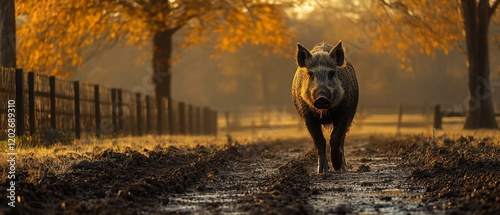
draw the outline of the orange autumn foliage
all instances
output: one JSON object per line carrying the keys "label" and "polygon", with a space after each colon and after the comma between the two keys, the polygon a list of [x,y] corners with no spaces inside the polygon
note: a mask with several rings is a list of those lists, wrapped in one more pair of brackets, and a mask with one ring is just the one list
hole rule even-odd
{"label": "orange autumn foliage", "polygon": [[153,0],[148,1],[144,0],[48,0],[44,1],[26,0],[16,0],[16,12],[18,47],[18,66],[29,70],[33,70],[48,74],[66,77],[96,53],[110,47],[120,40],[126,40],[128,44],[141,46],[149,42],[154,31],[165,29],[174,30],[184,29],[186,33],[182,47],[186,47],[209,42],[214,46],[217,51],[226,51],[233,52],[245,44],[263,46],[264,53],[284,53],[284,49],[290,46],[293,35],[285,23],[285,10],[302,2],[295,0],[270,1],[262,0],[224,0],[214,1],[192,0],[171,0],[167,1]]}

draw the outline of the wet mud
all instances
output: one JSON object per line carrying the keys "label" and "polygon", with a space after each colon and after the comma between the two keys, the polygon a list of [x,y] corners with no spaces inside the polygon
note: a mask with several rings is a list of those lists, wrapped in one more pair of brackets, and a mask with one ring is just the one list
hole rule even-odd
{"label": "wet mud", "polygon": [[[48,170],[35,180],[28,180],[31,172],[21,169],[18,175],[18,194],[20,201],[15,208],[7,207],[7,198],[1,198],[0,210],[6,214],[307,214],[377,214],[381,213],[396,214],[418,214],[469,213],[488,214],[500,211],[500,149],[493,138],[478,139],[469,136],[455,138],[414,136],[386,137],[351,136],[346,139],[346,156],[349,172],[316,173],[316,155],[311,141],[307,138],[260,141],[242,145],[230,138],[225,146],[198,146],[190,148],[157,147],[152,150],[116,152],[108,149],[91,160],[83,160],[72,165],[67,172],[56,174]],[[0,189],[7,190],[6,182],[2,181]],[[59,159],[75,159],[68,155]]]}

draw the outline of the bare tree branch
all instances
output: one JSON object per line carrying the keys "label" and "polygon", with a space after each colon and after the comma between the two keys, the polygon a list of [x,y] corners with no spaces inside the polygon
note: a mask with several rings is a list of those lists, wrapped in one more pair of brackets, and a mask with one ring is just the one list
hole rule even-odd
{"label": "bare tree branch", "polygon": [[404,16],[408,23],[416,27],[418,26],[423,27],[432,32],[434,32],[434,30],[432,26],[424,21],[418,16],[413,14],[410,10],[407,5],[406,5],[400,1],[392,2],[387,2],[384,0],[380,0],[381,3],[390,9],[397,11],[404,15]]}
{"label": "bare tree branch", "polygon": [[491,7],[490,7],[488,16],[488,20],[490,20],[493,15],[494,14],[496,9],[500,3],[500,0],[496,0]]}

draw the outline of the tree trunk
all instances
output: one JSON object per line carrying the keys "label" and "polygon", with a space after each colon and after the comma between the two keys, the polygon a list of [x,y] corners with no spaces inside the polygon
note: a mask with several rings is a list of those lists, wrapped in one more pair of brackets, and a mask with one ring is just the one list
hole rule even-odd
{"label": "tree trunk", "polygon": [[493,108],[491,89],[490,73],[489,68],[488,41],[489,9],[489,0],[480,0],[479,4],[474,0],[462,0],[461,5],[462,5],[463,17],[466,35],[469,85],[467,114],[464,129],[494,128],[498,128]]}
{"label": "tree trunk", "polygon": [[[170,67],[171,63],[172,43],[173,35],[175,31],[171,30],[166,30],[164,31],[158,31],[154,33],[153,38],[153,60],[154,70],[153,81],[156,85],[155,91],[155,95],[157,100],[157,107],[161,107],[163,99],[167,99],[168,103],[167,107],[168,121],[168,130],[171,131],[173,130],[173,121],[170,119],[173,119],[172,111],[171,83],[171,76]],[[164,125],[166,124],[161,122],[159,119],[157,127],[159,134],[163,134],[167,130]],[[158,111],[158,118],[162,120],[165,113]]]}
{"label": "tree trunk", "polygon": [[14,0],[1,0],[0,3],[0,67],[16,67],[16,43],[15,38],[16,40],[15,27],[15,13]]}

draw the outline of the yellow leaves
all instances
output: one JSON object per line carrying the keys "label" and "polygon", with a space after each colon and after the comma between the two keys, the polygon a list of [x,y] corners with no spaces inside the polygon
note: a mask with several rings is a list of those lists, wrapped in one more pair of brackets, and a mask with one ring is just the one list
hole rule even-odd
{"label": "yellow leaves", "polygon": [[404,5],[411,13],[401,10],[397,10],[390,6],[379,3],[372,4],[371,10],[379,20],[380,36],[374,38],[374,43],[377,50],[396,54],[403,64],[400,69],[408,71],[412,71],[411,62],[406,56],[411,54],[416,50],[430,56],[434,56],[436,50],[442,50],[445,54],[456,45],[458,41],[463,40],[463,25],[457,1],[421,0],[402,0],[397,2]]}
{"label": "yellow leaves", "polygon": [[293,34],[285,23],[285,15],[284,8],[277,5],[268,4],[257,1],[247,1],[246,3],[238,2],[233,2],[231,8],[223,8],[198,17],[196,22],[192,22],[188,32],[185,43],[191,45],[206,42],[195,38],[211,38],[214,42],[215,47],[217,51],[235,52],[240,47],[248,44],[266,47],[264,53],[270,53],[283,54],[292,50],[285,50],[290,47]]}
{"label": "yellow leaves", "polygon": [[16,0],[17,18],[22,17],[23,22],[19,22],[17,29],[18,45],[18,65],[28,70],[34,70],[48,74],[55,74],[63,76],[69,76],[85,59],[81,56],[86,52],[88,52],[91,45],[96,49],[101,49],[105,48],[109,41],[123,38],[124,34],[123,31],[128,27],[135,30],[137,26],[125,26],[120,23],[120,19],[116,17],[116,13],[108,13],[114,8],[105,8],[96,1],[76,0],[69,1],[51,0],[42,1],[24,0]]}
{"label": "yellow leaves", "polygon": [[18,45],[18,65],[28,70],[34,70],[44,73],[68,76],[81,64],[87,60],[82,57],[96,50],[101,50],[106,48],[116,40],[126,39],[128,44],[143,46],[151,41],[151,33],[155,31],[177,29],[184,26],[188,33],[184,38],[184,47],[188,46],[213,41],[215,48],[219,51],[233,52],[240,47],[249,44],[266,47],[266,53],[281,53],[294,52],[284,49],[289,48],[293,34],[285,24],[284,6],[296,0],[268,1],[255,0],[233,1],[154,1],[158,4],[148,1],[102,1],[74,0],[69,1],[53,0],[38,1],[32,0],[16,0],[16,15],[20,21],[17,29]]}

